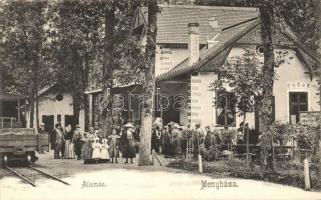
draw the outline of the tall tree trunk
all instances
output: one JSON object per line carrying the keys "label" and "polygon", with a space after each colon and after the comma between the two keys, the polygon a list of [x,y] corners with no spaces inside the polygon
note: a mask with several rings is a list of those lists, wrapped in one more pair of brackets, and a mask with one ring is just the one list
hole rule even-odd
{"label": "tall tree trunk", "polygon": [[113,53],[114,44],[113,39],[114,39],[115,19],[115,9],[110,7],[106,9],[105,14],[105,29],[104,48],[103,73],[103,94],[106,99],[108,103],[108,108],[105,108],[105,112],[100,121],[104,134],[109,134],[111,130],[112,116],[112,95],[111,91],[113,86],[113,71],[114,65],[113,67],[114,62]]}
{"label": "tall tree trunk", "polygon": [[243,126],[242,133],[246,140],[246,161],[247,169],[251,168],[250,167],[249,151],[249,132],[248,127],[246,131],[245,129],[247,128],[245,127],[246,121],[246,113],[244,113],[243,118]]}
{"label": "tall tree trunk", "polygon": [[[274,81],[274,69],[275,65],[273,47],[273,23],[274,19],[273,6],[273,1],[263,0],[264,1],[260,7],[261,29],[261,36],[264,49],[264,62],[262,70],[263,74],[263,93],[262,108],[260,113],[261,129],[261,134],[267,134],[269,130],[269,126],[273,123],[272,108],[273,87]],[[267,151],[261,151],[261,155],[269,152],[271,145],[269,141],[265,144],[261,144],[262,148],[268,147]],[[266,159],[268,155],[262,155],[261,166],[266,169],[267,160]]]}
{"label": "tall tree trunk", "polygon": [[[83,91],[85,91],[87,87],[88,83],[89,75],[89,66],[90,68],[89,62],[90,58],[88,53],[86,53],[85,56],[84,66],[83,73],[82,78],[83,76]],[[83,94],[84,112],[84,126],[85,124],[84,130],[87,131],[90,125],[89,124],[89,101],[88,94],[87,96],[84,92]]]}
{"label": "tall tree trunk", "polygon": [[35,76],[33,80],[35,85],[35,93],[34,95],[35,99],[36,113],[35,118],[36,116],[36,126],[35,128],[39,129],[39,98],[38,94],[39,86],[39,79],[40,81],[39,75],[39,71],[41,68],[41,53],[42,43],[43,27],[42,10],[43,6],[43,2],[40,0],[38,0],[36,5],[37,11],[36,21],[37,31],[36,36],[37,36],[35,60],[34,69],[34,76]]}
{"label": "tall tree trunk", "polygon": [[73,125],[74,125],[79,122],[79,117],[82,103],[82,99],[84,91],[82,91],[82,83],[81,79],[82,71],[82,60],[80,56],[77,51],[77,49],[73,48],[72,51],[72,68],[73,66],[72,74],[72,78],[73,92],[72,90],[73,96]]}
{"label": "tall tree trunk", "polygon": [[[319,33],[316,33],[314,34],[320,36],[316,38],[315,44],[320,44],[315,46],[317,52],[320,56],[321,52],[321,15],[320,11],[321,7],[321,1],[319,0],[316,5],[314,10],[314,14],[316,17],[317,21],[315,30],[319,30]],[[321,120],[321,64],[319,63],[320,64],[316,67],[319,71],[318,82],[319,80],[319,99],[320,111],[319,115]],[[316,167],[317,180],[321,180],[321,161],[319,161],[318,166],[319,167]],[[319,129],[319,133],[318,150],[315,152],[318,154],[321,154],[321,125]],[[320,158],[321,155],[319,155]]]}
{"label": "tall tree trunk", "polygon": [[35,102],[36,110],[36,127],[38,130],[39,126],[39,103],[38,88],[36,94],[36,95],[35,99],[36,97],[35,101],[37,102]]}
{"label": "tall tree trunk", "polygon": [[31,93],[29,95],[29,103],[30,109],[29,124],[29,128],[33,128],[34,126],[34,119],[35,111],[34,113],[35,109],[34,97],[35,91],[34,86],[32,86],[31,91]]}
{"label": "tall tree trunk", "polygon": [[147,34],[146,57],[148,68],[147,80],[147,84],[145,88],[146,101],[144,102],[145,106],[143,107],[141,117],[142,117],[141,124],[142,129],[141,129],[138,165],[143,166],[151,164],[151,144],[152,126],[154,103],[153,103],[155,88],[155,76],[154,78],[155,64],[156,40],[157,28],[156,24],[157,18],[157,12],[158,8],[157,4],[157,0],[148,0],[148,27]]}
{"label": "tall tree trunk", "polygon": [[[321,53],[321,15],[320,11],[321,7],[321,0],[320,0],[316,2],[316,5],[314,9],[314,14],[317,20],[316,26],[315,29],[317,32],[318,29],[319,33],[316,32],[315,34],[315,50],[319,56]],[[320,112],[321,110],[321,65],[319,62],[316,67],[319,71],[318,82],[319,80],[319,100]],[[319,140],[319,149],[321,149],[321,127],[320,125]],[[321,161],[320,163],[320,178],[321,176]],[[320,113],[320,119],[321,117],[321,111]]]}
{"label": "tall tree trunk", "polygon": [[33,94],[32,94],[34,99],[35,111],[35,120],[36,124],[35,128],[38,129],[39,127],[39,101],[38,97],[39,83],[39,48],[37,48],[37,53],[35,59],[34,69],[33,71],[34,75],[33,82],[34,80],[34,85]]}

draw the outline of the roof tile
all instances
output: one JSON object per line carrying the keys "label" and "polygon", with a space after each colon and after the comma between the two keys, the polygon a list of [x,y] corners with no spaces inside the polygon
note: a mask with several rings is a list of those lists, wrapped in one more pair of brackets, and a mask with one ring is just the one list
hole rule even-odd
{"label": "roof tile", "polygon": [[205,65],[203,64],[205,64],[215,58],[222,53],[225,54],[230,51],[226,51],[233,43],[237,41],[260,24],[259,18],[251,21],[229,29],[221,33],[220,34],[215,40],[220,41],[212,47],[213,48],[202,50],[200,53],[200,57],[199,62],[191,66],[188,65],[188,59],[186,59],[179,64],[171,70],[170,71],[160,75],[156,77],[156,80],[159,81],[167,79],[176,76],[188,73],[199,69]]}
{"label": "roof tile", "polygon": [[[259,14],[258,10],[254,8],[232,7],[199,6],[170,5],[160,5],[162,11],[158,14],[157,23],[158,30],[157,35],[157,43],[188,43],[187,24],[191,22],[198,22],[200,25],[200,43],[205,45],[210,38],[211,38],[223,29],[236,24],[250,19],[258,16]],[[208,19],[213,18],[213,17],[217,18],[219,24],[219,28],[213,28],[209,23]]]}

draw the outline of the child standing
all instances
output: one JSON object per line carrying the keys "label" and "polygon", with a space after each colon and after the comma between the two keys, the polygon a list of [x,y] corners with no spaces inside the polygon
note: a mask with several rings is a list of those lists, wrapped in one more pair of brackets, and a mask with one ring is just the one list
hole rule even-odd
{"label": "child standing", "polygon": [[105,160],[109,160],[110,159],[109,152],[108,153],[109,146],[107,142],[107,139],[103,139],[102,142],[101,155],[101,159]]}
{"label": "child standing", "polygon": [[113,163],[113,159],[115,158],[115,162],[118,163],[117,159],[119,156],[119,149],[118,151],[119,140],[120,136],[116,135],[117,131],[117,129],[113,128],[112,133],[113,134],[107,137],[110,139],[110,156],[112,160],[111,159],[111,163]]}

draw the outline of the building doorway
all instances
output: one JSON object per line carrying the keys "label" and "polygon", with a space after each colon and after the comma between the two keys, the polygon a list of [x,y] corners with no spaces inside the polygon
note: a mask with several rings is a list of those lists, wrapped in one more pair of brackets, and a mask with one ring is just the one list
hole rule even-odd
{"label": "building doorway", "polygon": [[46,132],[51,133],[54,129],[54,115],[42,115],[42,121],[45,125],[45,128]]}
{"label": "building doorway", "polygon": [[65,126],[69,125],[70,123],[72,127],[75,127],[75,125],[79,124],[79,119],[75,119],[73,115],[65,115]]}

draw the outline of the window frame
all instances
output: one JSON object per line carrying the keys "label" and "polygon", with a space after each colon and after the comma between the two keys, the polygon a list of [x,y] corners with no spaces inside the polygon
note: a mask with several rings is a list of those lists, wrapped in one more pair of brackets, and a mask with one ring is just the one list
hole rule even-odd
{"label": "window frame", "polygon": [[[235,104],[233,110],[235,112],[232,112],[233,116],[233,122],[230,124],[224,125],[226,124],[219,124],[218,122],[219,116],[217,112],[218,112],[218,106],[216,103],[214,107],[215,109],[215,114],[214,112],[215,118],[215,126],[218,127],[225,127],[223,126],[232,127],[236,127],[237,116],[236,109],[237,109]],[[215,92],[215,99],[219,98],[217,97],[222,94],[222,92]],[[234,95],[235,98],[235,94],[232,92],[227,91],[223,91],[223,93],[228,93],[226,94]]]}
{"label": "window frame", "polygon": [[[309,91],[303,90],[292,90],[288,91],[288,96],[287,94],[288,100],[287,102],[288,106],[288,110],[287,115],[288,113],[288,119],[289,123],[293,123],[291,121],[291,113],[292,105],[295,104],[295,107],[296,105],[298,109],[298,113],[296,115],[296,122],[297,124],[300,120],[300,112],[305,112],[309,111],[310,101],[310,96]],[[306,106],[306,110],[301,110],[300,106],[304,104],[302,102],[301,104],[300,96],[297,96],[296,98],[298,102],[294,103],[292,103],[291,100],[291,94],[295,94],[294,93],[300,94],[298,93],[305,94],[306,96],[306,100],[305,104]]]}

